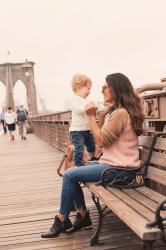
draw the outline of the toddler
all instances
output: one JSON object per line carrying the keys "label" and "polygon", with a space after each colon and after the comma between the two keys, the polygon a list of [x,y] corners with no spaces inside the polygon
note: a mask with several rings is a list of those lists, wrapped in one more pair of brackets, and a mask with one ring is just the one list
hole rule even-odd
{"label": "toddler", "polygon": [[69,109],[70,109],[72,113],[71,124],[69,130],[72,144],[74,145],[74,155],[73,160],[76,166],[80,166],[84,165],[83,158],[84,145],[85,147],[86,145],[87,150],[90,160],[95,160],[94,154],[95,152],[95,143],[91,131],[88,118],[85,112],[85,105],[91,101],[88,98],[90,91],[92,83],[90,79],[90,78],[85,75],[81,74],[76,74],[75,76],[74,74],[71,84],[72,84],[72,88],[74,95],[73,99],[70,100]]}

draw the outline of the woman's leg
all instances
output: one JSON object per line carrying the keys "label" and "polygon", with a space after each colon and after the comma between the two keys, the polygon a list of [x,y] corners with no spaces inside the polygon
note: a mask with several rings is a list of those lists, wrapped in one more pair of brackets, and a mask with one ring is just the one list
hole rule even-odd
{"label": "woman's leg", "polygon": [[73,204],[74,200],[77,208],[78,209],[86,209],[85,204],[83,193],[79,185],[78,186],[79,182],[90,181],[98,181],[100,178],[101,172],[106,169],[110,167],[109,166],[105,164],[98,164],[94,165],[90,165],[78,167],[74,167],[69,169],[65,171],[63,179],[62,189],[61,196],[60,214],[59,216],[55,216],[55,219],[53,224],[49,231],[48,231],[40,236],[44,238],[49,238],[56,237],[62,232],[69,231],[72,227],[72,225],[68,217],[73,207]]}
{"label": "woman's leg", "polygon": [[[93,164],[95,165],[90,165],[78,167],[74,167],[67,170],[66,170],[63,178],[63,182],[61,196],[60,215],[55,217],[55,220],[53,225],[49,231],[41,235],[44,238],[56,237],[58,235],[62,232],[68,231],[69,230],[74,231],[81,227],[82,227],[82,223],[87,224],[85,223],[85,219],[84,217],[80,218],[76,218],[76,220],[73,225],[73,227],[71,230],[71,223],[68,217],[73,207],[73,202],[75,202],[77,209],[84,210],[82,211],[86,210],[86,208],[83,193],[79,185],[77,184],[80,182],[85,182],[87,181],[96,182],[100,180],[101,173],[105,170],[110,168],[111,167],[107,164]],[[112,171],[112,172],[109,176],[109,181],[113,180],[117,173],[117,171]],[[88,218],[89,213],[86,213],[85,216],[86,218],[87,216],[86,223]]]}
{"label": "woman's leg", "polygon": [[69,215],[72,209],[73,201],[75,204],[77,209],[81,208],[85,209],[85,203],[83,193],[80,187],[78,187],[78,183],[81,182],[91,181],[94,182],[99,181],[102,171],[111,167],[107,164],[96,164],[94,165],[89,165],[71,168],[65,171],[63,179],[62,189],[61,198],[60,214],[66,219]]}

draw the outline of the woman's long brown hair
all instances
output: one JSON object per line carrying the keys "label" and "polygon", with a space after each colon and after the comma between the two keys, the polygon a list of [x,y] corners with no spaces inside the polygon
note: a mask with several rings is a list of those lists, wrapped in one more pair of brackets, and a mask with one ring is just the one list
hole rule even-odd
{"label": "woman's long brown hair", "polygon": [[120,73],[113,73],[115,74],[111,74],[106,77],[106,81],[109,87],[111,88],[116,107],[115,108],[121,107],[126,109],[130,116],[133,128],[137,136],[141,135],[143,131],[143,125],[144,117],[140,99],[138,95],[136,94],[130,81],[124,74]]}

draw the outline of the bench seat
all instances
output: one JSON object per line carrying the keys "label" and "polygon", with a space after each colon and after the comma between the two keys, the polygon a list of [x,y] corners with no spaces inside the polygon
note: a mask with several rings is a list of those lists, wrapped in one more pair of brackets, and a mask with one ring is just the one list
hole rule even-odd
{"label": "bench seat", "polygon": [[[100,186],[96,186],[95,183],[86,182],[85,184],[88,189],[102,202],[118,216],[122,220],[143,240],[146,241],[153,240],[162,239],[163,235],[162,231],[158,228],[152,228],[146,227],[146,224],[153,221],[155,217],[155,213],[156,209],[160,202],[166,199],[166,197],[153,190],[146,187],[141,187],[134,189],[120,189]],[[166,212],[162,212],[165,213],[166,217]]]}

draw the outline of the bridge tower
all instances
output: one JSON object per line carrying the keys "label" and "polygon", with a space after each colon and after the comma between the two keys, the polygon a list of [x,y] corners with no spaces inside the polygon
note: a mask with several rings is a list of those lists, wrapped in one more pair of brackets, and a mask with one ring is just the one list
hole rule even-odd
{"label": "bridge tower", "polygon": [[27,61],[24,63],[8,63],[0,64],[0,81],[5,85],[6,89],[6,99],[5,103],[6,103],[5,107],[11,106],[14,110],[14,103],[13,90],[17,80],[21,80],[24,84],[26,88],[27,96],[28,110],[29,110],[31,114],[37,114],[37,102],[35,85],[34,80],[34,62],[29,61],[25,60]]}

